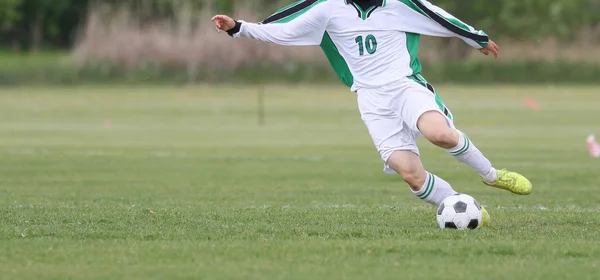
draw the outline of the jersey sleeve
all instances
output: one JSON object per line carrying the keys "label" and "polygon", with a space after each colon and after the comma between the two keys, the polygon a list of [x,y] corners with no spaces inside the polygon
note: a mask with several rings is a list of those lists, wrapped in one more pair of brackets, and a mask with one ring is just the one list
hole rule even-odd
{"label": "jersey sleeve", "polygon": [[399,25],[401,31],[431,36],[444,37],[459,37],[468,44],[479,49],[487,46],[489,41],[488,35],[483,31],[474,29],[473,27],[463,22],[442,9],[432,4],[426,0],[400,0],[398,4],[398,8],[394,11],[398,13]]}
{"label": "jersey sleeve", "polygon": [[276,21],[256,23],[250,23],[241,21],[240,31],[232,35],[235,38],[240,37],[244,37],[277,44],[289,46],[301,46],[320,45],[323,38],[329,18],[323,5],[319,5],[322,1],[303,1],[303,2],[314,3]]}

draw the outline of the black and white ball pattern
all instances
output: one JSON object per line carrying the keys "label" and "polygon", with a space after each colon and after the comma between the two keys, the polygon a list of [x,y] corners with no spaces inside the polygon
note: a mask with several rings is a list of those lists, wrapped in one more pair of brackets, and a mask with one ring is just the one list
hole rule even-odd
{"label": "black and white ball pattern", "polygon": [[464,194],[458,194],[447,197],[439,206],[437,213],[437,220],[441,229],[476,229],[481,225],[482,215],[481,207],[477,201],[471,196]]}

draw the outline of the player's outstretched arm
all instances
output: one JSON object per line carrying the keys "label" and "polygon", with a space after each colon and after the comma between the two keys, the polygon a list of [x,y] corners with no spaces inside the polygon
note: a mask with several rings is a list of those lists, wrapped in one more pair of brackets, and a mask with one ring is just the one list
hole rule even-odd
{"label": "player's outstretched arm", "polygon": [[397,9],[399,22],[400,27],[402,31],[440,37],[459,37],[468,44],[480,50],[483,54],[487,55],[492,54],[498,58],[499,49],[496,43],[489,39],[488,35],[484,32],[476,29],[460,20],[442,9],[432,4],[426,0],[399,0]]}
{"label": "player's outstretched arm", "polygon": [[294,46],[319,45],[322,40],[328,20],[329,16],[326,12],[326,9],[322,7],[323,4],[308,7],[292,17],[283,18],[277,22],[271,24],[251,23],[239,20],[237,21],[226,15],[215,15],[212,19],[218,32],[225,31],[231,36],[235,38],[244,37],[282,45]]}

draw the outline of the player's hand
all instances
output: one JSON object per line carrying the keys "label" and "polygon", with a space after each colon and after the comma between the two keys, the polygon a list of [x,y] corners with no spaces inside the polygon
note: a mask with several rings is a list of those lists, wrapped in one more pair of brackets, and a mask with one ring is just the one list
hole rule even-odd
{"label": "player's hand", "polygon": [[235,27],[236,23],[231,17],[224,15],[216,15],[210,20],[215,23],[215,25],[217,32],[220,32],[221,30],[225,31],[229,31]]}
{"label": "player's hand", "polygon": [[488,46],[479,50],[479,51],[485,55],[489,55],[491,53],[493,54],[495,58],[498,58],[499,52],[499,48],[497,44],[494,41],[490,40],[489,41]]}

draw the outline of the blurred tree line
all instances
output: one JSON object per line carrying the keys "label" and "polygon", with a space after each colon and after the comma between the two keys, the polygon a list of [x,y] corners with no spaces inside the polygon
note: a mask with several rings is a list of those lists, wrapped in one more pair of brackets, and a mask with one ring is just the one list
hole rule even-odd
{"label": "blurred tree line", "polygon": [[[114,9],[127,7],[143,20],[174,17],[181,6],[196,9],[210,8],[221,13],[232,12],[237,4],[247,5],[252,2],[257,11],[274,11],[278,8],[288,4],[294,0],[246,0],[242,1],[226,0],[129,0],[125,1],[111,0],[0,0],[0,47],[27,50],[36,50],[42,47],[51,48],[68,48],[75,42],[78,30],[86,20],[89,9],[105,4],[109,5]],[[494,37],[508,37],[514,39],[533,39],[547,37],[555,37],[567,42],[583,30],[598,30],[600,26],[600,0],[455,0],[429,0],[477,28],[485,30]]]}

